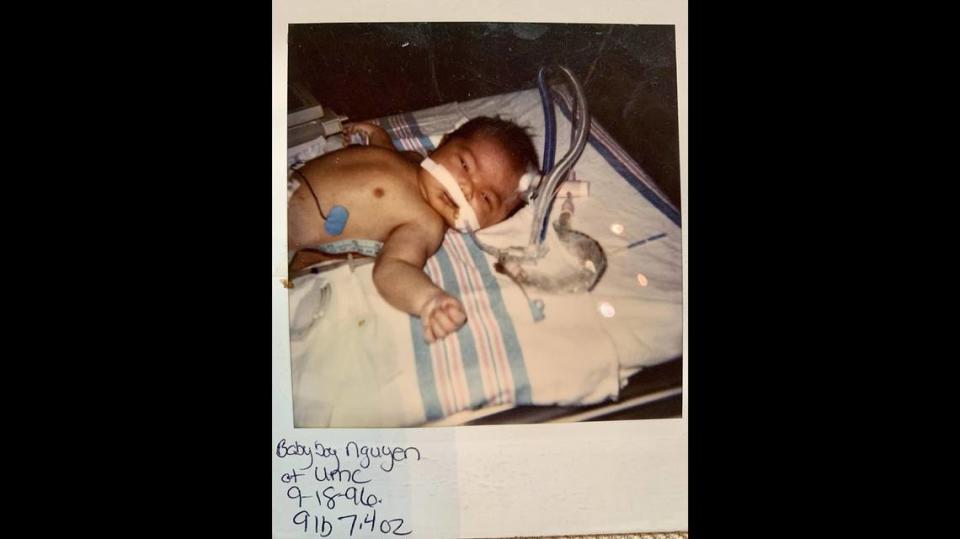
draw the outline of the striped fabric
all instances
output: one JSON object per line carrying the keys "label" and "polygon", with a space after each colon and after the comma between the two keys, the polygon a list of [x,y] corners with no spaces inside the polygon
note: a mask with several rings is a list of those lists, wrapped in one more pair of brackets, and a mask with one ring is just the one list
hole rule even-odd
{"label": "striped fabric", "polygon": [[[641,168],[592,117],[588,142],[604,159],[619,174],[648,201],[675,224],[681,227],[681,213],[668,199],[663,193]],[[556,99],[555,103],[567,119],[572,123],[571,105],[573,101],[571,96],[562,90],[556,91],[561,99]]]}
{"label": "striped fabric", "polygon": [[[455,231],[448,230],[441,249],[428,260],[425,271],[436,285],[462,301],[468,318],[466,326],[451,337],[429,345],[424,342],[421,323],[418,318],[411,317],[410,322],[418,382],[427,421],[439,419],[460,411],[498,404],[531,404],[531,392],[523,356],[513,324],[504,304],[499,286],[483,253],[469,238]],[[425,155],[434,149],[428,137],[423,134],[412,115],[404,114],[381,119],[377,122],[386,129],[398,149],[415,151]]]}
{"label": "striped fabric", "polygon": [[[420,320],[411,316],[410,325],[414,346],[417,377],[427,421],[437,420],[460,411],[498,404],[532,404],[531,391],[522,353],[511,319],[505,308],[499,286],[483,253],[469,238],[455,231],[448,230],[442,247],[427,263],[425,271],[435,284],[461,300],[467,312],[468,322],[455,336],[429,345],[425,344]],[[595,120],[591,120],[591,129],[588,142],[606,161],[615,170],[648,201],[675,224],[681,225],[681,214],[641,168]],[[432,142],[421,130],[412,114],[402,114],[373,120],[387,131],[398,149],[415,151],[425,156],[434,149]],[[555,103],[567,120],[571,121],[571,98],[563,92]]]}

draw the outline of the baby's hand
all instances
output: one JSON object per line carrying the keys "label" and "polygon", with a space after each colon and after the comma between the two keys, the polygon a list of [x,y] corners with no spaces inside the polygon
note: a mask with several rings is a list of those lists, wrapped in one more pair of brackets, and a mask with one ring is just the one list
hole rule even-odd
{"label": "baby's hand", "polygon": [[371,145],[383,145],[384,143],[391,144],[389,136],[385,130],[381,127],[370,123],[360,122],[355,123],[347,123],[342,126],[342,130],[345,140],[349,144],[350,138],[356,134],[365,134]]}
{"label": "baby's hand", "polygon": [[381,127],[371,123],[363,122],[350,122],[343,124],[342,128],[344,133],[351,134],[359,132],[370,134],[377,132],[384,131]]}
{"label": "baby's hand", "polygon": [[458,299],[442,291],[438,291],[435,296],[428,301],[420,311],[420,318],[423,325],[424,336],[427,343],[432,343],[443,338],[459,329],[466,321],[466,315],[462,304]]}

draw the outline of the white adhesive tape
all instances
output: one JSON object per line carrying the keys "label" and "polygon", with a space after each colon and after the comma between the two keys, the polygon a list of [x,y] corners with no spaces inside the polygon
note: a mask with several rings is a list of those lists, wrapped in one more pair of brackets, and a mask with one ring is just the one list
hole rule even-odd
{"label": "white adhesive tape", "polygon": [[458,208],[458,212],[455,221],[454,226],[459,232],[468,233],[471,231],[480,229],[479,221],[474,210],[467,200],[461,189],[451,173],[442,165],[435,162],[427,156],[421,163],[421,167],[428,171],[435,178],[436,178]]}

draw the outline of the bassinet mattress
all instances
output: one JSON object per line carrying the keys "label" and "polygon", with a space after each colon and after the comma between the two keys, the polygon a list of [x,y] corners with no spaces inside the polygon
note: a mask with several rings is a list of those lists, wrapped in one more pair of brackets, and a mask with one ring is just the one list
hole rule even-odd
{"label": "bassinet mattress", "polygon": [[[456,335],[428,346],[423,340],[419,320],[390,307],[377,293],[372,282],[372,264],[341,268],[301,279],[288,293],[292,323],[298,330],[291,333],[294,415],[296,427],[412,427],[469,410],[504,405],[585,405],[616,398],[622,383],[639,369],[675,358],[682,354],[682,272],[680,215],[642,170],[596,122],[592,123],[588,145],[574,168],[577,180],[590,182],[588,198],[575,198],[572,226],[599,241],[609,257],[607,271],[592,292],[559,296],[528,289],[530,296],[544,300],[546,319],[535,323],[524,295],[514,282],[492,270],[493,257],[480,250],[469,237],[448,230],[443,246],[428,262],[425,271],[441,288],[462,299],[469,321]],[[375,120],[389,132],[397,148],[427,153],[439,143],[440,137],[466,118],[498,115],[528,127],[538,152],[542,152],[544,127],[542,106],[536,89],[441,106]],[[510,219],[479,233],[481,240],[497,246],[526,245],[531,228],[532,208],[526,207]],[[569,102],[557,100],[557,158],[565,152],[570,139]],[[330,300],[320,317],[315,317],[320,290],[329,284]],[[559,216],[559,199],[551,215]]]}

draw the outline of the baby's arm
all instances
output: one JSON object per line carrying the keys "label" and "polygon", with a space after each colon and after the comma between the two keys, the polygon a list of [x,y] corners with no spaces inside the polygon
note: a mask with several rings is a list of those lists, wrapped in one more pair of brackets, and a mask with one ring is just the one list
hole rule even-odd
{"label": "baby's arm", "polygon": [[408,223],[395,229],[385,243],[375,263],[373,274],[374,283],[385,300],[395,307],[412,315],[420,317],[426,341],[431,343],[453,333],[465,323],[466,315],[461,302],[435,285],[422,270],[427,260],[438,248],[443,238],[443,229],[432,224]]}

